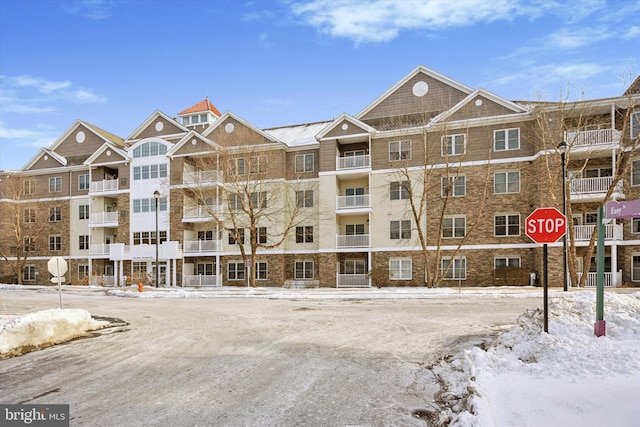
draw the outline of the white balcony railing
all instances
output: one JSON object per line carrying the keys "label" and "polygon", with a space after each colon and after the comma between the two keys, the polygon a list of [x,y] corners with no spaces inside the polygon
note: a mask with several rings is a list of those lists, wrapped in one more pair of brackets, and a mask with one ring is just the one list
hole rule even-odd
{"label": "white balcony railing", "polygon": [[613,129],[601,129],[599,130],[594,130],[575,132],[566,132],[566,142],[572,147],[579,147],[599,145],[606,144],[619,143],[620,139],[620,131]]}
{"label": "white balcony railing", "polygon": [[111,275],[93,275],[89,277],[88,281],[89,285],[94,286],[105,286],[112,287],[114,286],[116,281],[116,277]]}
{"label": "white balcony railing", "polygon": [[370,236],[367,234],[360,234],[356,235],[336,235],[336,248],[353,248],[370,247]]}
{"label": "white balcony railing", "polygon": [[212,287],[219,286],[217,280],[218,276],[214,275],[183,275],[183,287]]}
{"label": "white balcony railing", "polygon": [[92,256],[108,256],[110,252],[110,244],[106,244],[102,243],[104,244],[91,244],[89,248],[89,255]]}
{"label": "white balcony railing", "polygon": [[570,183],[570,190],[571,194],[603,193],[607,192],[613,181],[613,177],[598,177],[594,178],[585,178],[573,179]]}
{"label": "white balcony railing", "polygon": [[218,205],[209,205],[207,206],[185,206],[183,213],[183,221],[190,220],[214,220],[214,215],[220,215],[222,212],[222,207]]}
{"label": "white balcony railing", "polygon": [[369,285],[368,274],[338,274],[337,281],[337,287],[368,287]]}
{"label": "white balcony railing", "polygon": [[[574,235],[575,241],[589,241],[596,226],[594,225],[578,225],[574,227]],[[623,240],[623,231],[622,224],[609,224],[605,226],[605,240]]]}
{"label": "white balcony railing", "polygon": [[107,225],[111,226],[118,225],[118,212],[116,211],[114,212],[99,212],[90,214],[89,225],[92,226]]}
{"label": "white balcony railing", "polygon": [[337,196],[336,206],[339,209],[367,208],[370,207],[370,197],[369,193],[364,195]]}
{"label": "white balcony railing", "polygon": [[119,189],[119,183],[118,179],[113,179],[109,180],[106,180],[91,182],[90,187],[90,192],[93,193],[107,192],[111,191],[115,191]]}
{"label": "white balcony railing", "polygon": [[354,169],[363,168],[367,168],[371,166],[370,155],[358,155],[358,156],[336,157],[336,170]]}
{"label": "white balcony railing", "polygon": [[204,171],[185,171],[183,174],[183,183],[191,185],[202,184],[206,184],[217,183],[222,182],[222,172],[215,170],[206,170]]}
{"label": "white balcony railing", "polygon": [[[621,284],[622,278],[620,272],[616,273],[612,272],[604,272],[604,287],[615,287]],[[597,273],[593,272],[589,272],[585,283],[585,287],[597,287]],[[577,272],[578,280],[581,280],[581,276],[585,273]]]}
{"label": "white balcony railing", "polygon": [[209,252],[214,252],[222,250],[222,241],[218,240],[206,240],[186,241],[185,239],[183,246],[183,252],[185,255],[190,254],[199,254]]}

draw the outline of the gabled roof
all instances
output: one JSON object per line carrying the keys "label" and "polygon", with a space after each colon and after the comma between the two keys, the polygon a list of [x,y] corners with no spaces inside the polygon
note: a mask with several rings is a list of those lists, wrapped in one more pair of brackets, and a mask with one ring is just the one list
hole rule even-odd
{"label": "gabled roof", "polygon": [[472,88],[434,71],[424,66],[420,65],[388,90],[358,113],[355,118],[360,119],[372,110],[414,77],[419,74],[424,74],[460,91],[464,93],[469,94],[473,92]]}
{"label": "gabled roof", "polygon": [[623,95],[627,96],[630,95],[636,94],[640,94],[640,74],[634,81],[626,90]]}
{"label": "gabled roof", "polygon": [[213,112],[218,118],[222,115],[217,108],[211,103],[207,97],[202,101],[178,113],[178,115],[185,115],[198,112],[209,111]]}
{"label": "gabled roof", "polygon": [[[192,130],[179,141],[175,144],[168,150],[166,154],[169,158],[178,157],[201,155],[211,154],[211,152],[220,149],[219,145],[211,141],[199,133]],[[197,150],[182,154],[177,154],[183,146],[185,146],[188,142],[194,145],[198,145],[198,143],[204,144],[212,149],[207,151]]]}
{"label": "gabled roof", "polygon": [[525,107],[514,102],[510,101],[484,89],[480,88],[474,91],[450,109],[433,118],[430,123],[435,123],[443,121],[452,116],[464,107],[468,105],[479,96],[487,99],[501,106],[515,114],[528,112],[529,110]]}
{"label": "gabled roof", "polygon": [[131,160],[126,151],[106,141],[102,146],[91,155],[84,163],[86,165],[92,165],[102,155],[109,150],[110,150],[118,155],[108,162],[102,162],[96,164],[110,164],[114,163],[127,162]]}
{"label": "gabled roof", "polygon": [[180,131],[185,133],[189,131],[188,129],[164,113],[158,110],[154,111],[147,119],[126,138],[127,141],[137,139],[140,133],[141,133],[151,125],[153,121],[159,119],[157,118],[162,118],[173,125],[175,125]]}
{"label": "gabled roof", "polygon": [[41,148],[36,154],[21,170],[24,171],[28,170],[38,162],[43,156],[47,155],[56,161],[62,166],[67,166],[67,161],[65,157],[59,155],[50,149],[45,148]]}
{"label": "gabled roof", "polygon": [[104,130],[98,127],[78,119],[49,147],[50,150],[54,150],[60,146],[78,127],[83,126],[104,141],[108,141],[118,146],[125,147],[124,140],[120,137]]}
{"label": "gabled roof", "polygon": [[[314,136],[319,140],[323,138],[330,132],[336,128],[337,126],[346,121],[352,124],[363,132],[360,133],[371,133],[375,131],[374,128],[359,120],[350,115],[344,113],[330,123]],[[352,130],[350,133],[353,134]]]}
{"label": "gabled roof", "polygon": [[231,112],[227,111],[201,134],[205,137],[208,137],[215,130],[220,127],[224,124],[226,120],[230,118],[242,124],[251,130],[257,133],[267,139],[273,142],[278,143],[284,143],[274,136],[262,130]]}

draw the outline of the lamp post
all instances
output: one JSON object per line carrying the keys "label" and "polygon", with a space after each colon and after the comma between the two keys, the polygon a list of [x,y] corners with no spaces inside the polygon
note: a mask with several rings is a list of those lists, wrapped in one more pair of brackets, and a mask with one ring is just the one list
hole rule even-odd
{"label": "lamp post", "polygon": [[155,287],[158,288],[159,280],[159,231],[158,222],[159,200],[160,192],[157,190],[153,192],[155,200],[155,223],[156,229],[155,234],[156,254],[155,259],[156,257],[155,264]]}
{"label": "lamp post", "polygon": [[[561,141],[557,147],[561,154],[562,176],[562,188],[563,214],[566,218],[567,209],[566,188],[566,153],[568,146],[565,141]],[[563,237],[563,289],[565,292],[568,291],[568,277],[567,266],[568,262],[567,257],[567,233],[565,233]],[[569,224],[569,221],[566,222]]]}

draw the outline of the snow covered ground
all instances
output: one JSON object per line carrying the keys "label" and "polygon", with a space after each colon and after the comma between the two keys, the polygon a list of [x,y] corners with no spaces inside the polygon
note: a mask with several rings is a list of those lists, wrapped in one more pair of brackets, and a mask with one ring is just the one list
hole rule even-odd
{"label": "snow covered ground", "polygon": [[[550,426],[576,427],[603,426],[636,426],[640,417],[640,406],[636,402],[640,387],[640,291],[623,295],[607,290],[605,298],[606,337],[597,337],[592,333],[595,316],[595,292],[590,290],[573,292],[550,291],[549,334],[542,332],[542,310],[532,310],[522,315],[514,326],[489,342],[455,355],[433,368],[445,389],[440,398],[447,406],[439,415],[442,423],[457,427]],[[92,319],[86,310],[53,309],[11,318],[0,319],[0,353],[10,352],[12,348],[63,342],[105,325]],[[163,290],[140,293],[129,290],[111,290],[110,294],[122,297],[164,298],[214,297],[351,298],[456,298],[460,291],[448,288],[436,289],[412,289],[308,291],[252,289],[240,292],[236,289],[203,291]],[[541,289],[462,289],[466,295],[512,298],[542,294]]]}

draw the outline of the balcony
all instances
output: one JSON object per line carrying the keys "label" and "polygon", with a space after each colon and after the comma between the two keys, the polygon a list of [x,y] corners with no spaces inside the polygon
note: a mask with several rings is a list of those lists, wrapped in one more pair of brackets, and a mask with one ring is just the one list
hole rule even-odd
{"label": "balcony", "polygon": [[337,279],[337,287],[369,287],[369,279],[367,274],[338,274]]}
{"label": "balcony", "polygon": [[[604,287],[616,287],[622,283],[622,272],[604,272]],[[595,288],[597,285],[597,273],[593,272],[587,273],[587,278],[585,282],[585,288]],[[578,279],[579,281],[584,273],[578,272]],[[571,286],[577,286],[577,284],[571,284]]]}
{"label": "balcony", "polygon": [[[594,225],[579,225],[574,227],[574,237],[576,242],[585,241],[589,241],[594,230],[596,226]],[[623,240],[623,228],[622,224],[609,224],[605,226],[605,240]]]}
{"label": "balcony", "polygon": [[89,227],[118,227],[118,212],[116,211],[114,212],[105,212],[91,213],[89,221]]}
{"label": "balcony", "polygon": [[336,235],[336,248],[368,248],[370,245],[370,235],[366,234],[359,234],[355,235]]}
{"label": "balcony", "polygon": [[[156,244],[126,245],[122,243],[114,243],[110,245],[109,260],[129,260],[146,259],[150,260],[155,259],[156,253]],[[178,241],[170,241],[161,243],[158,247],[158,256],[160,260],[174,259],[178,259],[182,257],[182,249]]]}
{"label": "balcony", "polygon": [[370,155],[356,155],[358,156],[336,157],[336,170],[349,170],[366,168],[370,168],[371,164],[371,159]]}
{"label": "balcony", "polygon": [[119,190],[119,179],[111,179],[109,180],[105,180],[93,182],[90,183],[90,193],[92,194],[99,193],[103,193],[114,192]]}
{"label": "balcony", "polygon": [[203,240],[189,241],[185,240],[183,244],[183,252],[184,256],[193,256],[207,253],[216,252],[222,250],[222,240]]}
{"label": "balcony", "polygon": [[621,132],[614,129],[601,129],[599,130],[594,130],[575,132],[566,132],[565,137],[567,142],[572,148],[585,147],[592,147],[602,145],[618,144],[620,141]]}
{"label": "balcony", "polygon": [[184,275],[182,283],[183,287],[217,287],[222,285],[218,285],[218,276],[214,275]]}
{"label": "balcony", "polygon": [[110,253],[110,245],[108,244],[91,244],[89,248],[89,256],[94,257],[103,257],[108,258],[108,257]]}
{"label": "balcony", "polygon": [[182,222],[200,222],[215,221],[215,215],[219,218],[223,211],[222,206],[218,205],[210,205],[206,206],[185,206],[183,211],[183,215]]}
{"label": "balcony", "polygon": [[183,184],[192,186],[197,185],[212,185],[217,184],[222,182],[222,172],[215,170],[206,170],[204,171],[184,171],[183,176]]}
{"label": "balcony", "polygon": [[[585,202],[590,201],[597,201],[602,199],[606,194],[613,181],[613,177],[596,177],[594,178],[578,178],[570,181],[570,192],[572,201],[581,201]],[[612,195],[614,199],[624,199],[624,194],[622,190],[622,184],[620,181],[616,186]]]}
{"label": "balcony", "polygon": [[336,196],[336,208],[339,210],[357,210],[366,209],[371,207],[369,194],[362,195]]}

